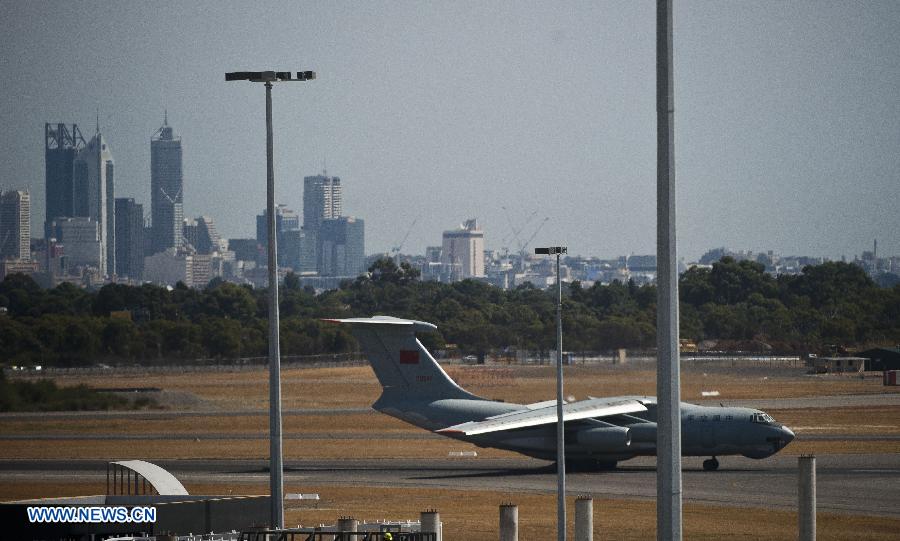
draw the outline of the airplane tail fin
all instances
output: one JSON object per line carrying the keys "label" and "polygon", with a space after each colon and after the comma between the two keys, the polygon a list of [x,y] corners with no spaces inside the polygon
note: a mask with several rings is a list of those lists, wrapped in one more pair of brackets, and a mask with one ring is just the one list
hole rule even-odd
{"label": "airplane tail fin", "polygon": [[349,325],[352,333],[362,347],[375,374],[386,393],[399,392],[407,396],[426,398],[430,400],[447,399],[481,399],[458,386],[446,373],[416,337],[416,331],[434,331],[437,327],[431,323],[396,318],[388,316],[375,316],[370,318],[326,319],[325,321]]}

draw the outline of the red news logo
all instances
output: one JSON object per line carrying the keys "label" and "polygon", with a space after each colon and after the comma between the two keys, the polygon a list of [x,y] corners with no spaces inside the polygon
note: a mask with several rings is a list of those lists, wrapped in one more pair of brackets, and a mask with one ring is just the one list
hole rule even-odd
{"label": "red news logo", "polygon": [[412,350],[401,350],[400,353],[399,360],[400,364],[419,364],[419,352]]}

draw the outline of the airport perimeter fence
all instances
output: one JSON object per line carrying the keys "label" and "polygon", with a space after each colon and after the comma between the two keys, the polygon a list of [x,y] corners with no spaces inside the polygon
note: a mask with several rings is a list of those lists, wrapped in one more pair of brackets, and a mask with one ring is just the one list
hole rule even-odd
{"label": "airport perimeter fence", "polygon": [[[5,374],[13,376],[56,375],[100,375],[114,373],[185,373],[219,371],[226,372],[257,370],[268,366],[268,358],[264,356],[235,358],[205,358],[186,360],[157,359],[133,363],[97,363],[89,366],[67,367],[33,367],[3,368]],[[684,368],[699,367],[742,368],[758,367],[783,368],[803,368],[806,362],[798,355],[763,355],[755,353],[733,353],[711,352],[707,353],[682,353],[680,358]],[[624,358],[613,352],[565,352],[563,356],[565,365],[605,366],[623,368],[630,366],[656,366],[656,355],[654,351],[635,351],[627,351]],[[483,363],[471,357],[446,357],[439,354],[434,355],[442,364],[503,366],[520,365],[555,365],[556,355],[537,351],[520,351],[512,354],[498,353],[485,355]],[[283,355],[280,360],[283,368],[357,366],[367,365],[366,357],[361,351],[351,353],[306,355]]]}
{"label": "airport perimeter fence", "polygon": [[[680,360],[685,367],[695,366],[700,367],[708,366],[738,368],[747,367],[771,367],[800,368],[805,366],[805,361],[798,355],[764,354],[753,352],[697,352],[693,353],[680,353]],[[563,364],[574,366],[583,365],[626,367],[630,365],[656,365],[657,359],[655,350],[626,350],[622,356],[617,352],[563,352]],[[520,351],[511,354],[487,355],[484,364],[525,365],[556,365],[556,352]]]}

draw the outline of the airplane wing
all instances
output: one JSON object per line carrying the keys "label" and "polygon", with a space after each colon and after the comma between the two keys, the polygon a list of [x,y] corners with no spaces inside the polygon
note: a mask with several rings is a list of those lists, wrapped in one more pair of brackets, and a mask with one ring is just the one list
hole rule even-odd
{"label": "airplane wing", "polygon": [[[549,405],[533,409],[528,408],[488,418],[481,421],[471,421],[448,427],[436,431],[442,433],[461,433],[467,435],[472,435],[557,423],[556,401],[549,401]],[[563,408],[563,416],[564,422],[581,419],[611,416],[621,414],[640,412],[647,409],[642,403],[636,400],[613,400],[596,398],[565,404]]]}

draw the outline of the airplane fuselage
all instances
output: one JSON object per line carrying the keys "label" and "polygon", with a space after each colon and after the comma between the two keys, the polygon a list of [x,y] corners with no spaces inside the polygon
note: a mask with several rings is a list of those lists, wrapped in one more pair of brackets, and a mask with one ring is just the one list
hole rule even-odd
{"label": "airplane fuselage", "polygon": [[[756,459],[768,457],[780,450],[794,438],[794,433],[759,410],[738,407],[704,406],[681,402],[681,438],[682,456],[710,456],[741,455]],[[637,399],[647,407],[648,411],[605,418],[601,420],[587,419],[566,425],[566,460],[605,463],[612,463],[640,456],[656,456],[656,397],[613,397],[624,399]],[[472,419],[482,419],[519,410],[527,406],[487,400],[447,399],[430,401],[425,397],[408,396],[403,399],[381,399],[373,405],[375,409],[427,430],[434,431]],[[556,460],[556,435],[555,424],[478,435],[446,434],[451,437],[483,447],[499,448],[547,460]]]}
{"label": "airplane fuselage", "polygon": [[[521,405],[490,400],[470,393],[453,381],[416,337],[414,333],[433,331],[437,327],[430,323],[387,316],[375,316],[370,318],[350,318],[329,321],[350,326],[354,336],[366,352],[369,363],[384,391],[372,408],[427,430],[483,447],[499,448],[546,460],[555,460],[557,445],[557,403],[553,401]],[[567,464],[607,467],[636,456],[656,454],[656,398],[643,396],[594,397],[562,405]],[[753,458],[763,458],[776,453],[793,439],[794,434],[762,411],[745,408],[700,406],[681,402],[681,454],[688,456],[711,456],[704,463],[704,469],[718,469],[717,455],[742,455]]]}

